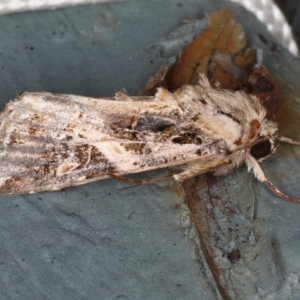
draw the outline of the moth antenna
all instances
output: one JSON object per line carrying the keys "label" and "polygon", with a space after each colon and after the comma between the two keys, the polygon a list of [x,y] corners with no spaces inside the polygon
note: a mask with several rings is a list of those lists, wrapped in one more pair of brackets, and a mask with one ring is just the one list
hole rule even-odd
{"label": "moth antenna", "polygon": [[287,137],[282,136],[278,135],[276,135],[276,139],[281,142],[284,142],[289,144],[296,145],[300,146],[300,142],[298,141],[293,140]]}

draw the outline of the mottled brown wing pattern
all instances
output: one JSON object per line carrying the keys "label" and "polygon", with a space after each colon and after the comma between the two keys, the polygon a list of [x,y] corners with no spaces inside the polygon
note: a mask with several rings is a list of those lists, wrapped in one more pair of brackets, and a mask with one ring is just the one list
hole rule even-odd
{"label": "mottled brown wing pattern", "polygon": [[182,118],[181,109],[174,103],[161,101],[157,98],[148,98],[144,101],[129,99],[114,100],[94,99],[85,97],[47,93],[24,93],[16,100],[8,104],[0,116],[0,161],[0,194],[7,194],[31,193],[48,190],[55,190],[92,181],[109,177],[109,172],[121,175],[139,172],[147,170],[183,164],[192,160],[210,155],[204,153],[204,147],[200,137],[195,134],[196,130],[191,125],[189,129],[181,128]]}

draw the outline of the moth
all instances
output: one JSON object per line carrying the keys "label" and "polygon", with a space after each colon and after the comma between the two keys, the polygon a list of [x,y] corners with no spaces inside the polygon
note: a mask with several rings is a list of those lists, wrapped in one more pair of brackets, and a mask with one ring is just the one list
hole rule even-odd
{"label": "moth", "polygon": [[15,100],[7,104],[0,116],[0,194],[20,194],[59,190],[66,187],[79,185],[110,177],[123,180],[123,175],[156,169],[170,167],[175,170],[172,176],[177,182],[211,171],[218,175],[226,175],[245,162],[248,168],[259,181],[266,182],[276,195],[288,201],[297,202],[295,198],[285,195],[276,188],[265,175],[259,163],[274,152],[279,141],[295,144],[300,143],[279,135],[277,124],[266,119],[266,111],[257,98],[240,91],[232,91],[211,87],[205,75],[200,75],[198,85],[186,85],[172,93],[161,87],[154,97],[131,97],[119,91],[114,98],[101,98],[97,99],[79,96],[48,93],[23,93]]}

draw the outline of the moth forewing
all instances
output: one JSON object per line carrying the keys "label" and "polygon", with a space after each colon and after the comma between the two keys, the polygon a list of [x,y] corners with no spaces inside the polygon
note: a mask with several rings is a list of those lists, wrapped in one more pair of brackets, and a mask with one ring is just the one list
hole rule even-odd
{"label": "moth forewing", "polygon": [[170,167],[181,167],[181,172],[173,175],[177,182],[210,171],[215,171],[217,175],[225,175],[246,161],[249,170],[261,181],[266,181],[276,194],[282,196],[268,181],[255,158],[251,154],[251,149],[257,150],[254,145],[270,139],[272,142],[277,131],[277,125],[265,119],[266,112],[256,97],[244,93],[212,88],[204,75],[200,75],[199,85],[186,85],[173,93],[161,88],[154,97],[131,97],[119,91],[114,98],[101,98],[97,99],[86,97],[48,93],[24,93],[17,99],[7,104],[0,116],[0,161],[0,194],[21,194],[55,190],[110,177],[119,178],[123,175],[161,168]]}
{"label": "moth forewing", "polygon": [[[133,97],[130,101],[118,100],[119,94],[116,100],[106,99],[95,99],[84,97],[46,93],[24,93],[16,100],[8,104],[0,116],[1,127],[0,132],[1,143],[0,148],[0,193],[5,194],[19,194],[61,189],[68,186],[81,184],[109,177],[113,173],[121,175],[182,164],[198,158],[205,148],[201,143],[193,141],[195,128],[191,128],[191,132],[181,127],[184,120],[182,111],[172,94],[162,89],[155,97],[143,99]],[[207,154],[202,154],[205,159]]]}

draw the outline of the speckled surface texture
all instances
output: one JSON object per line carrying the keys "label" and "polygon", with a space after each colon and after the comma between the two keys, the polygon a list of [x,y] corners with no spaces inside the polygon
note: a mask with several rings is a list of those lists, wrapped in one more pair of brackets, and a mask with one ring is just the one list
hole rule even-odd
{"label": "speckled surface texture", "polygon": [[[195,253],[195,235],[190,227],[182,218],[181,200],[175,186],[170,183],[121,189],[125,184],[110,179],[79,187],[70,188],[63,191],[33,195],[0,197],[0,299],[200,299],[219,299],[213,280],[201,257]],[[162,52],[152,46],[182,23],[182,19],[190,17],[203,17],[205,13],[228,6],[224,2],[188,0],[183,2],[168,0],[139,1],[81,6],[52,11],[43,11],[4,16],[0,16],[0,91],[1,108],[21,91],[50,91],[98,97],[112,95],[123,87],[131,95],[139,94],[149,76],[154,74],[162,63]],[[257,219],[265,223],[262,227],[267,240],[272,244],[278,273],[275,280],[288,282],[288,286],[280,285],[285,293],[282,299],[299,299],[298,281],[300,269],[298,249],[300,241],[299,220],[300,206],[289,204],[275,197],[260,183],[253,183],[249,175],[245,185],[249,191],[248,196],[251,201],[263,190],[254,213]],[[249,43],[256,47],[264,47],[267,65],[288,91],[293,90],[291,101],[297,102],[299,93],[292,75],[299,73],[299,64],[286,53],[270,53],[255,33],[266,29],[248,18],[244,10],[237,8],[235,12],[237,19],[245,25]],[[267,172],[290,170],[298,164],[299,150],[285,146],[278,157],[273,158],[264,164]],[[300,195],[297,185],[297,171],[292,181],[275,174],[272,178],[281,189],[295,195]],[[232,186],[238,185],[242,170],[231,176]],[[285,64],[286,70],[281,77],[280,66]],[[297,129],[291,137],[300,139]],[[286,129],[287,134],[294,131]],[[293,66],[292,74],[288,70]]]}

